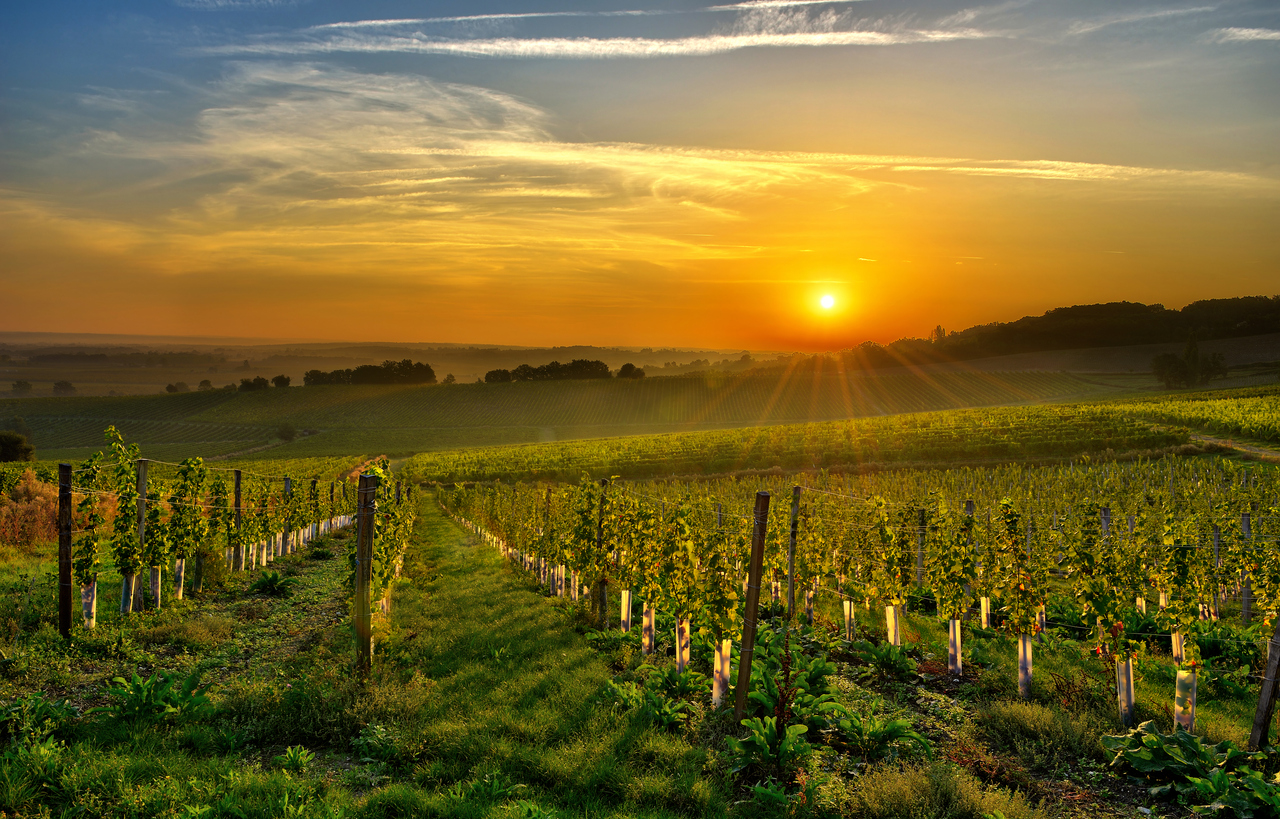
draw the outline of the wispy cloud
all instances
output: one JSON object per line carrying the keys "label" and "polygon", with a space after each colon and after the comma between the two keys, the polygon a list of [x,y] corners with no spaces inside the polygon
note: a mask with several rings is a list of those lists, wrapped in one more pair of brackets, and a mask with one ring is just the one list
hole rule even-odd
{"label": "wispy cloud", "polygon": [[215,10],[262,9],[295,7],[311,0],[173,0],[175,5],[186,8],[206,10]]}
{"label": "wispy cloud", "polygon": [[1280,41],[1280,30],[1260,28],[1246,28],[1233,27],[1217,29],[1209,34],[1209,39],[1213,42],[1223,43],[1234,42]]}
{"label": "wispy cloud", "polygon": [[341,52],[360,53],[404,53],[449,55],[466,57],[593,59],[678,57],[716,55],[749,48],[778,47],[886,46],[984,39],[994,35],[976,29],[906,29],[886,31],[875,30],[732,33],[665,39],[626,37],[602,38],[523,38],[451,39],[430,37],[419,34],[393,36],[365,35],[361,33],[342,34],[322,39],[300,39],[256,40],[199,49],[199,53],[210,55],[300,55]]}
{"label": "wispy cloud", "polygon": [[[579,11],[516,12],[392,19],[377,19],[337,22],[313,26],[310,30],[353,28],[378,28],[420,25],[498,21],[510,21],[545,18],[586,18],[639,17],[726,12],[841,5],[863,2],[867,0],[749,0],[745,2],[686,9],[651,9]],[[242,0],[178,0],[182,2],[237,3]],[[273,0],[243,0],[245,2],[273,2]]]}
{"label": "wispy cloud", "polygon": [[1071,34],[1078,35],[1091,33],[1108,27],[1154,21],[1212,12],[1217,10],[1218,6],[1199,6],[1199,7],[1145,10],[1123,14],[1112,15],[1073,23],[1068,30]]}

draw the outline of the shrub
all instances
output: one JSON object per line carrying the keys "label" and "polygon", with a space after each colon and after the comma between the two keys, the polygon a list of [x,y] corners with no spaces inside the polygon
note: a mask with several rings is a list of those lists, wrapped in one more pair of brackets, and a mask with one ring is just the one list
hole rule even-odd
{"label": "shrub", "polygon": [[179,679],[177,674],[160,671],[144,679],[134,673],[129,681],[119,676],[113,679],[114,687],[109,687],[105,693],[116,701],[114,705],[95,711],[104,712],[121,722],[148,722],[171,718],[200,716],[209,709],[209,699],[204,693],[207,687],[200,687],[198,674],[189,675],[178,685]]}
{"label": "shrub", "polygon": [[1082,716],[1073,715],[1060,710],[1029,702],[995,702],[985,706],[977,713],[977,723],[983,736],[996,750],[1016,755],[1027,768],[1040,771],[1054,771],[1073,762],[1085,759],[1101,759],[1104,751],[1099,741],[1106,728]]}
{"label": "shrub", "polygon": [[1022,796],[993,789],[984,789],[972,775],[941,762],[922,766],[885,766],[865,774],[839,811],[840,815],[876,819],[982,819],[990,815],[1001,815],[1009,819],[1032,819],[1043,815],[1032,808]]}
{"label": "shrub", "polygon": [[0,711],[0,726],[8,737],[25,744],[41,742],[63,730],[79,716],[78,709],[66,700],[46,700],[39,691],[18,698]]}
{"label": "shrub", "polygon": [[263,571],[258,579],[254,581],[249,590],[253,592],[273,597],[288,597],[292,592],[292,587],[297,584],[295,579],[285,577],[275,571],[269,572]]}
{"label": "shrub", "polygon": [[179,622],[160,625],[134,632],[138,641],[145,644],[166,644],[178,646],[193,650],[202,650],[214,647],[231,637],[233,625],[232,621],[216,615],[209,615]]}

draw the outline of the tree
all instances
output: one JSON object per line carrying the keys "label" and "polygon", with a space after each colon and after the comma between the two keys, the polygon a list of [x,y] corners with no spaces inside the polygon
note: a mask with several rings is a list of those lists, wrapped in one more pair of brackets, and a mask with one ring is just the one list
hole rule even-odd
{"label": "tree", "polygon": [[166,392],[172,394],[189,392],[190,390],[189,386],[184,382],[178,382],[166,385]]}
{"label": "tree", "polygon": [[484,379],[486,383],[503,383],[512,381],[512,374],[510,370],[504,369],[497,369],[486,372]]}
{"label": "tree", "polygon": [[289,376],[281,374],[274,377],[271,380],[272,385],[277,388],[285,388],[290,385],[291,379]]}
{"label": "tree", "polygon": [[239,391],[254,391],[267,389],[271,384],[266,378],[259,376],[252,379],[246,378],[242,378],[239,387]]}
{"label": "tree", "polygon": [[0,431],[0,462],[35,461],[35,448],[30,444],[25,436],[17,432],[11,431]]}
{"label": "tree", "polygon": [[1152,358],[1152,372],[1168,389],[1206,385],[1214,378],[1226,376],[1227,372],[1224,356],[1219,352],[1203,356],[1199,353],[1197,341],[1193,337],[1187,344],[1181,356],[1171,353],[1165,353]]}
{"label": "tree", "polygon": [[644,377],[645,373],[643,369],[637,367],[631,363],[625,363],[620,369],[616,378],[627,379],[639,379]]}
{"label": "tree", "polygon": [[33,386],[30,381],[22,380],[13,381],[12,391],[16,394],[22,395],[29,394],[33,391]]}
{"label": "tree", "polygon": [[456,378],[452,373],[446,374],[443,384],[447,385],[451,385],[456,383]]}
{"label": "tree", "polygon": [[76,389],[70,381],[62,380],[54,383],[53,388],[54,395],[72,395],[76,393]]}
{"label": "tree", "polygon": [[206,379],[199,382],[197,389],[201,392],[210,391],[214,390],[214,387],[210,379]]}

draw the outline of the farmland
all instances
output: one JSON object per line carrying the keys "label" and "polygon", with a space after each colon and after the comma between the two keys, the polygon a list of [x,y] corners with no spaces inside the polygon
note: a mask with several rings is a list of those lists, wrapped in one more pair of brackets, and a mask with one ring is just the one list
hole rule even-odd
{"label": "farmland", "polygon": [[[57,635],[55,548],[49,537],[7,547],[0,571],[0,623],[9,623],[0,678],[10,748],[0,765],[0,811],[34,817],[82,806],[101,816],[855,816],[1060,817],[1170,809],[1145,787],[1180,782],[1189,805],[1207,799],[1179,775],[1106,768],[1129,725],[1149,720],[1139,738],[1169,744],[1181,719],[1205,742],[1247,745],[1277,593],[1277,468],[1200,454],[1183,425],[1212,423],[1179,408],[1204,405],[1240,423],[1265,412],[1275,388],[1160,397],[926,411],[924,379],[875,387],[912,412],[821,421],[731,428],[478,448],[467,418],[591,424],[625,397],[649,396],[647,408],[619,411],[630,425],[689,417],[689,408],[663,416],[662,400],[699,393],[710,403],[694,416],[724,425],[764,406],[814,410],[814,393],[770,402],[763,384],[701,381],[681,393],[655,379],[649,392],[583,385],[563,407],[543,385],[467,385],[451,403],[431,404],[451,388],[332,388],[65,400],[56,414],[37,398],[16,409],[67,453],[87,453],[117,410],[133,412],[149,465],[148,531],[165,550],[203,550],[203,586],[125,614],[101,603],[95,629],[76,621],[69,643]],[[327,492],[304,494],[309,479],[340,482],[397,433],[353,426],[364,416],[386,423],[432,413],[453,423],[455,449],[418,452],[397,470],[416,487],[413,529],[374,568],[390,611],[374,616],[372,669],[362,678],[356,661],[353,531],[338,531],[267,559],[262,543],[325,516]],[[132,518],[110,520],[135,483],[130,455],[115,452],[113,472],[77,464],[76,502],[108,497],[95,582],[110,591],[157,559],[166,579],[176,569],[169,556],[131,557]],[[752,498],[757,489],[772,492],[762,559],[762,603],[744,723],[734,719],[734,682],[716,669],[739,670]],[[0,469],[7,509],[56,509],[51,462]],[[197,450],[234,456],[209,467],[244,471],[244,529],[232,527],[225,470],[219,488],[177,458]],[[977,380],[931,381],[935,401],[1000,397]],[[255,453],[234,455],[286,422],[323,431]],[[1273,763],[1225,771],[1203,764],[1238,799]],[[1191,670],[1199,676],[1194,717],[1170,703]],[[1117,710],[1116,668],[1132,669],[1130,712]],[[1024,638],[1035,633],[1033,673],[1020,683]],[[786,590],[795,577],[797,617],[786,619]],[[1018,389],[1068,390],[1070,382],[1027,382]],[[77,560],[90,521],[77,509]],[[341,453],[306,457],[326,436]],[[789,531],[797,532],[794,576],[787,561]],[[235,571],[233,553],[239,543],[250,571]],[[173,711],[147,710],[146,697],[160,697]],[[19,483],[28,466],[46,484]],[[209,686],[180,694],[181,679]],[[620,479],[606,488],[583,477]]]}
{"label": "farmland", "polygon": [[[612,380],[433,386],[304,387],[242,393],[221,391],[155,396],[8,399],[0,402],[0,418],[20,417],[31,430],[41,457],[80,459],[100,447],[100,430],[113,423],[133,442],[165,446],[165,457],[174,461],[191,453],[206,456],[271,447],[255,457],[326,456],[377,452],[392,455],[477,446],[800,422],[1107,395],[1111,390],[1065,374],[1027,372],[868,376],[827,375],[801,382],[773,376],[697,376],[626,381]],[[304,433],[290,443],[277,437],[282,423]]]}

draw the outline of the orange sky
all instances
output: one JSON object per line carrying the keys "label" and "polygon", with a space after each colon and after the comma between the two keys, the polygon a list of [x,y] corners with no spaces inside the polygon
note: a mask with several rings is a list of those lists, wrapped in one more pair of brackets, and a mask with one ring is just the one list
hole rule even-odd
{"label": "orange sky", "polygon": [[[243,17],[220,45],[168,44],[163,67],[99,79],[70,70],[44,87],[11,65],[0,194],[2,330],[558,344],[686,345],[760,349],[829,349],[1020,317],[1067,304],[1125,300],[1180,306],[1194,299],[1273,293],[1280,278],[1280,181],[1275,172],[1275,45],[1259,34],[1245,57],[1225,31],[1253,31],[1189,12],[1176,19],[1192,28],[1134,30],[1128,18],[1081,17],[1077,42],[1037,42],[1030,19],[1019,36],[977,30],[981,16],[888,26],[873,46],[859,4],[828,3],[833,17],[787,2],[789,18],[739,11],[711,35],[665,30],[605,39],[578,28],[567,41],[512,28],[499,37],[431,35],[421,42],[447,56],[403,57],[403,38],[330,41],[314,19],[296,37]],[[1178,55],[1181,67],[1157,72],[1147,63],[1158,54]],[[675,57],[635,57],[658,41]],[[547,52],[516,60],[501,49]],[[830,311],[817,307],[823,293],[837,298]]]}

